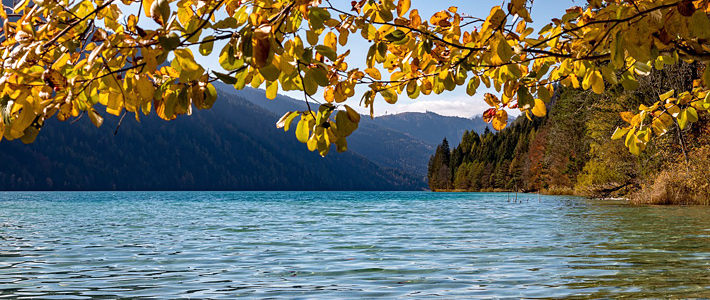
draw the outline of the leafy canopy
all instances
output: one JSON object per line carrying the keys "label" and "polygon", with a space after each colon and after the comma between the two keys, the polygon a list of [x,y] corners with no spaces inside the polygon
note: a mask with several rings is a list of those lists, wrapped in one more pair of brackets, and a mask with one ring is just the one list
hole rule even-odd
{"label": "leafy canopy", "polygon": [[[558,84],[603,93],[608,86],[620,84],[629,91],[638,88],[637,77],[681,60],[706,61],[710,58],[710,0],[589,0],[585,8],[573,7],[537,32],[529,26],[531,1],[511,0],[491,8],[489,16],[477,19],[450,7],[427,18],[411,7],[410,0],[363,0],[346,3],[324,0],[120,0],[124,5],[137,7],[138,14],[123,14],[116,0],[22,0],[13,7],[0,10],[2,21],[1,43],[0,110],[3,120],[0,132],[4,138],[32,142],[47,119],[54,116],[63,121],[86,114],[97,127],[102,124],[101,110],[117,116],[132,112],[137,120],[153,111],[162,119],[170,120],[196,109],[210,109],[217,97],[212,81],[219,80],[240,89],[248,85],[265,88],[268,98],[274,98],[279,91],[301,90],[307,99],[320,92],[324,101],[318,108],[286,113],[276,124],[288,131],[296,118],[295,136],[311,150],[326,156],[333,143],[339,152],[347,149],[346,137],[357,129],[360,117],[350,106],[357,86],[367,89],[360,101],[373,115],[376,96],[394,104],[404,94],[411,98],[463,88],[473,96],[482,84],[498,92],[483,96],[490,108],[483,115],[498,131],[507,125],[508,109],[518,109],[528,117],[543,116]],[[664,134],[675,121],[682,127],[699,119],[698,114],[710,108],[710,67],[692,91],[665,92],[651,106],[641,106],[638,113],[625,112],[620,115],[629,125],[614,132],[613,138],[624,138],[632,154],[641,152],[654,134]],[[368,40],[369,47],[364,69],[349,67],[350,50],[344,49],[351,38]],[[209,73],[194,59],[196,55],[213,55],[224,70]],[[213,49],[216,41],[227,42],[221,49]],[[152,18],[150,28],[140,27]]]}

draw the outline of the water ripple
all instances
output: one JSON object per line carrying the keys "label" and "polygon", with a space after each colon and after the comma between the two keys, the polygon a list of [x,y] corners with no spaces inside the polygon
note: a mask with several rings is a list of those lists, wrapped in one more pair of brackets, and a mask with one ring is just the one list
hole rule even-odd
{"label": "water ripple", "polygon": [[710,224],[706,222],[709,208],[634,206],[569,197],[531,196],[532,202],[508,204],[506,194],[480,194],[300,192],[182,192],[106,193],[0,193],[0,298],[33,299],[111,299],[118,298],[231,299],[237,297],[280,299],[385,298],[443,299],[498,298],[710,298]]}

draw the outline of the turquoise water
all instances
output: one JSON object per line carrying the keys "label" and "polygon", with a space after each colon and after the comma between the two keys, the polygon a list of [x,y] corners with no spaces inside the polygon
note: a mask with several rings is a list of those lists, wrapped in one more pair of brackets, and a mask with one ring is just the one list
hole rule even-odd
{"label": "turquoise water", "polygon": [[233,298],[237,297],[291,299],[425,298],[669,298],[710,297],[710,209],[703,207],[672,207],[630,206],[614,201],[603,202],[571,197],[520,195],[523,203],[508,203],[506,194],[396,192],[95,192],[91,193],[0,193],[0,298],[56,299],[123,298]]}

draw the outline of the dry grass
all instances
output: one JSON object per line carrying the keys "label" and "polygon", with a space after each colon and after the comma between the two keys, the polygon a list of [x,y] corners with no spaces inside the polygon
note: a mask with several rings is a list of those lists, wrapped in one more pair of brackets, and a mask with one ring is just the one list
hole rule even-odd
{"label": "dry grass", "polygon": [[541,194],[550,195],[575,195],[575,192],[572,188],[564,186],[552,186],[546,189],[545,189],[540,192]]}
{"label": "dry grass", "polygon": [[643,187],[640,191],[630,196],[631,202],[635,204],[670,205],[710,205],[710,178],[707,176],[710,171],[710,147],[704,147],[695,151],[690,155],[688,163],[683,162],[671,165],[654,179],[653,183]]}

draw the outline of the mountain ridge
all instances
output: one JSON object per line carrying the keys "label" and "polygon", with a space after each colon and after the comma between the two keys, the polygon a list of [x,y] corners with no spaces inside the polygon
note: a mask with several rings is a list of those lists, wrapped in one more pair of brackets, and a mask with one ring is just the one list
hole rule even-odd
{"label": "mountain ridge", "polygon": [[[433,112],[422,113],[416,112],[406,112],[392,115],[378,116],[372,119],[368,116],[363,116],[359,128],[348,139],[348,150],[362,155],[383,167],[398,169],[421,178],[426,178],[427,163],[431,154],[444,137],[457,144],[466,130],[484,131],[487,125],[480,117],[470,119],[440,115]],[[306,102],[282,95],[278,95],[273,101],[266,98],[263,90],[246,87],[241,90],[236,90],[232,87],[225,84],[216,84],[220,93],[235,95],[242,97],[253,103],[278,115],[282,115],[289,111],[301,111],[307,109]],[[313,102],[310,109],[316,109],[318,104]]]}
{"label": "mountain ridge", "polygon": [[33,144],[25,145],[17,141],[3,141],[0,148],[0,160],[6,165],[0,172],[0,189],[5,190],[419,190],[425,186],[424,181],[403,172],[382,167],[355,153],[333,153],[324,158],[308,150],[291,136],[286,136],[282,130],[275,128],[273,121],[279,117],[238,97],[222,95],[211,110],[195,111],[191,117],[182,117],[170,122],[159,120],[153,113],[150,117],[141,116],[141,123],[128,119],[119,127],[117,136],[112,134],[117,127],[118,117],[106,116],[103,127],[96,129],[86,117],[73,124],[52,119]]}

